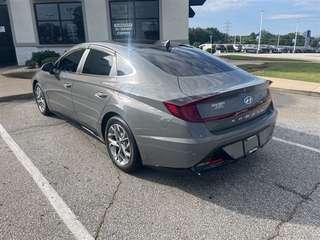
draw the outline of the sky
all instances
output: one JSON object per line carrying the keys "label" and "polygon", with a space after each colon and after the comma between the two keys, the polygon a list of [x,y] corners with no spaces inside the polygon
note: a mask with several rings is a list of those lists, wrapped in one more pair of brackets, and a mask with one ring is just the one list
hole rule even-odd
{"label": "sky", "polygon": [[[311,30],[311,37],[320,37],[320,0],[206,0],[203,6],[194,6],[191,8],[195,11],[195,15],[193,18],[189,18],[189,27],[194,28],[199,27],[204,28],[213,27],[224,33],[229,29],[229,35],[233,36],[236,35],[249,35],[253,32],[258,33],[260,28],[261,17],[262,15],[262,29],[274,34],[284,35],[290,33],[295,33],[298,25],[298,33],[302,33],[308,30]],[[297,23],[297,18],[300,21]]]}

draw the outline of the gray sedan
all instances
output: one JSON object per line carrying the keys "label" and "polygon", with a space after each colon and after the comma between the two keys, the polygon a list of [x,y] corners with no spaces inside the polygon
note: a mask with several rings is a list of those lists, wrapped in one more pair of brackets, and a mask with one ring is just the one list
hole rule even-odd
{"label": "gray sedan", "polygon": [[254,152],[265,145],[272,137],[277,116],[269,88],[271,82],[256,77],[205,52],[187,45],[173,44],[167,41],[153,44],[125,44],[110,42],[84,43],[73,47],[54,63],[47,63],[32,77],[32,86],[37,106],[42,114],[47,115],[54,113],[78,126],[96,137],[106,144],[109,156],[116,166],[126,172],[132,172],[144,165],[157,168],[193,171],[197,173],[210,168],[216,167],[243,157]]}

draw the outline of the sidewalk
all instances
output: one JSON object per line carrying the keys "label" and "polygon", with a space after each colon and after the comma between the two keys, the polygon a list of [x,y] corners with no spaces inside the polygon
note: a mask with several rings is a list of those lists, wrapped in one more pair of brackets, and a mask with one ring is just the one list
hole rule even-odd
{"label": "sidewalk", "polygon": [[273,82],[270,87],[273,91],[285,92],[303,95],[316,96],[320,97],[320,83],[308,82],[293,80],[277,78],[267,77],[259,77],[266,80],[270,80]]}
{"label": "sidewalk", "polygon": [[0,74],[0,102],[10,101],[15,100],[24,99],[33,97],[31,84],[31,80],[29,79],[13,78],[8,78]]}
{"label": "sidewalk", "polygon": [[[2,75],[1,74],[4,70],[0,68],[0,103],[1,102],[31,98],[33,97],[31,84],[31,80],[27,79],[13,78],[8,78]],[[274,91],[285,92],[303,95],[316,96],[320,97],[320,83],[305,82],[301,81],[284,79],[277,78],[261,77],[261,78],[273,81],[270,87]]]}

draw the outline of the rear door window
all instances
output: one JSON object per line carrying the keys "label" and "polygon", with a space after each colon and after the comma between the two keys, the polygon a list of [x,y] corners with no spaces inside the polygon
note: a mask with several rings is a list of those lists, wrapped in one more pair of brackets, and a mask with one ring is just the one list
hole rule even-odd
{"label": "rear door window", "polygon": [[90,51],[86,59],[83,69],[83,73],[87,74],[100,75],[110,76],[112,74],[111,70],[114,63],[114,55],[111,53],[94,49],[90,49]]}

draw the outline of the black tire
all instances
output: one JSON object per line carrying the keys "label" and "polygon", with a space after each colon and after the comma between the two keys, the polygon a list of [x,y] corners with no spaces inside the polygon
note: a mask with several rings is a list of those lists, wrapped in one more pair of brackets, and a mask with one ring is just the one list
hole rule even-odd
{"label": "black tire", "polygon": [[117,116],[113,116],[115,117],[110,118],[106,126],[105,135],[105,140],[107,149],[109,156],[115,165],[120,169],[125,172],[132,172],[138,169],[142,166],[140,155],[134,138],[132,133],[129,127],[125,121],[121,118]]}
{"label": "black tire", "polygon": [[39,84],[37,83],[34,88],[34,97],[36,101],[38,108],[41,113],[46,116],[50,115],[51,113],[49,109],[43,92]]}

